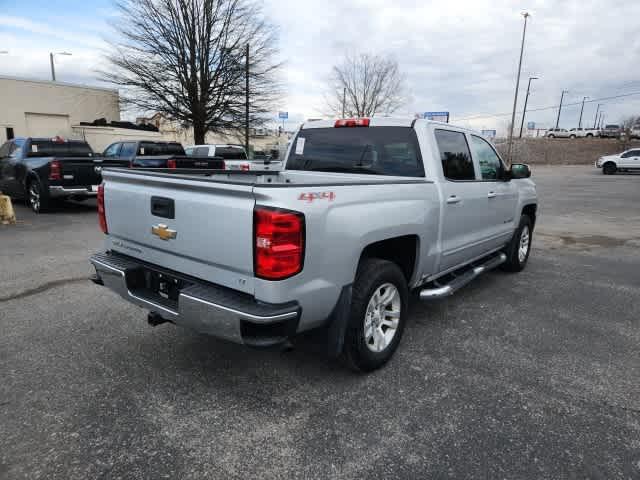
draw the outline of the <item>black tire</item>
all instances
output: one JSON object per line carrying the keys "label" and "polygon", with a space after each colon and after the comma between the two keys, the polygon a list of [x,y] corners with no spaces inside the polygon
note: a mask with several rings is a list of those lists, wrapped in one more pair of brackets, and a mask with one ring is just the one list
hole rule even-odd
{"label": "black tire", "polygon": [[[521,215],[519,225],[514,234],[511,240],[504,251],[507,257],[506,261],[500,266],[503,270],[511,272],[519,272],[524,269],[528,260],[531,251],[532,235],[533,230],[531,218],[527,215]],[[526,253],[523,254],[521,250],[523,243],[523,235],[526,229],[527,235]]]}
{"label": "black tire", "polygon": [[575,134],[571,134],[569,138],[572,139],[576,139],[576,135]]}
{"label": "black tire", "polygon": [[[362,260],[358,268],[353,288],[349,323],[345,335],[343,357],[347,364],[356,371],[369,372],[382,367],[393,355],[401,339],[408,314],[408,289],[407,282],[401,270],[395,263],[385,260],[372,258]],[[365,338],[365,323],[369,323],[370,332],[377,331],[376,322],[383,334],[387,335],[394,329],[382,322],[393,322],[392,317],[379,318],[381,313],[394,311],[398,313],[391,304],[383,309],[368,311],[369,302],[375,302],[374,293],[386,293],[385,284],[390,284],[395,288],[399,298],[399,312],[395,332],[390,336],[388,344],[378,351],[374,351],[376,347],[375,335],[370,337],[371,343]]]}
{"label": "black tire", "polygon": [[548,138],[554,138],[556,137],[552,134],[547,135]]}
{"label": "black tire", "polygon": [[592,139],[593,135],[594,134],[589,133],[587,134],[586,135],[587,138],[591,137]]}
{"label": "black tire", "polygon": [[47,191],[43,189],[40,182],[37,178],[33,177],[28,180],[26,187],[25,197],[27,206],[31,208],[33,212],[37,214],[45,212],[50,208],[50,199]]}
{"label": "black tire", "polygon": [[603,174],[608,175],[612,175],[616,173],[617,169],[617,167],[615,163],[611,162],[608,162],[604,164],[602,168]]}

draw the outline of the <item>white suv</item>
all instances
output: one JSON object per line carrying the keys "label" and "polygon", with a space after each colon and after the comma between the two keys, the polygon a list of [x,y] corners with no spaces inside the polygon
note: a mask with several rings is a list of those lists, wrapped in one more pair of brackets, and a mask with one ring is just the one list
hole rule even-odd
{"label": "white suv", "polygon": [[590,138],[599,136],[599,130],[590,128],[573,128],[569,130],[569,138]]}
{"label": "white suv", "polygon": [[570,137],[570,133],[567,129],[561,128],[552,128],[547,131],[547,132],[545,136],[548,138],[568,138]]}

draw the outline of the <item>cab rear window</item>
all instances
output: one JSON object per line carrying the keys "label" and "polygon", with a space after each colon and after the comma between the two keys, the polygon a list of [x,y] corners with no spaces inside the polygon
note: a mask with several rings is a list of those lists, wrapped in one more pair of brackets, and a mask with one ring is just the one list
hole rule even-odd
{"label": "cab rear window", "polygon": [[138,147],[137,156],[160,156],[171,155],[184,156],[185,154],[184,150],[181,144],[177,143],[161,143],[141,142]]}
{"label": "cab rear window", "polygon": [[76,141],[56,142],[45,140],[32,140],[29,145],[27,153],[27,156],[32,157],[48,157],[52,156],[67,157],[89,157],[93,156],[93,152],[90,146],[85,142]]}
{"label": "cab rear window", "polygon": [[293,142],[287,162],[287,169],[312,171],[360,173],[393,176],[424,177],[424,170],[415,132],[411,127],[356,127],[354,128],[314,128],[300,130]]}

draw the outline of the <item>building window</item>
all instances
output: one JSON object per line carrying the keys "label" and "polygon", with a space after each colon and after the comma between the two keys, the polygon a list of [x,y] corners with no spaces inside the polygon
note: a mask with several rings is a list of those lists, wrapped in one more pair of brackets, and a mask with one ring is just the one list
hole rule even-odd
{"label": "building window", "polygon": [[14,131],[12,127],[6,127],[6,140],[10,140],[14,138]]}

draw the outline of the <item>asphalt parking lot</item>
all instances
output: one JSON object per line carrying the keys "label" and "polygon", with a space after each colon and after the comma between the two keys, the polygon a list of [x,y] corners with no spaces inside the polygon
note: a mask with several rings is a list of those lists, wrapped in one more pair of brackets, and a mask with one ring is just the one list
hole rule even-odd
{"label": "asphalt parking lot", "polygon": [[102,245],[94,204],[69,204],[54,214],[32,215],[25,207],[16,206],[19,225],[0,227],[0,478],[59,479],[116,478],[574,478],[629,479],[640,476],[640,175],[604,176],[590,166],[533,168],[542,205],[529,266],[519,275],[491,272],[449,299],[429,304],[414,302],[408,327],[398,353],[386,368],[363,377],[326,360],[320,334],[303,336],[292,352],[256,351],[228,344],[169,325],[149,328],[144,311],[86,280],[91,271],[86,258]]}

